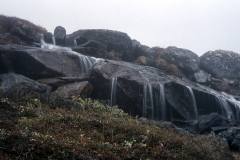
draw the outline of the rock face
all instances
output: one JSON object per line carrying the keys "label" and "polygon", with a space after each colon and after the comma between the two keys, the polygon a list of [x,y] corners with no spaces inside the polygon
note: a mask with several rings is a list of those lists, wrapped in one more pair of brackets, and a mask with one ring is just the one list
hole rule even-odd
{"label": "rock face", "polygon": [[53,36],[51,32],[48,32],[44,34],[44,40],[46,43],[53,44]]}
{"label": "rock face", "polygon": [[233,127],[228,130],[221,133],[220,134],[219,136],[218,134],[218,138],[219,138],[226,141],[228,146],[231,150],[234,150],[240,152],[240,128],[236,127]]}
{"label": "rock face", "polygon": [[159,56],[153,51],[155,50],[153,50],[149,47],[144,45],[140,45],[142,44],[136,40],[132,40],[132,42],[134,50],[135,57],[144,56],[150,59],[154,60]]}
{"label": "rock face", "polygon": [[5,73],[12,72],[23,75],[32,79],[50,78],[54,77],[63,76],[78,76],[82,73],[85,68],[90,66],[84,66],[83,63],[84,60],[88,60],[88,58],[84,56],[84,57],[77,54],[69,51],[53,50],[22,46],[18,45],[0,45],[0,57],[1,67],[0,72]]}
{"label": "rock face", "polygon": [[64,85],[59,87],[56,91],[57,94],[61,96],[80,96],[84,98],[88,97],[88,96],[91,92],[93,88],[91,84],[86,81],[82,82],[77,82]]}
{"label": "rock face", "polygon": [[213,77],[221,79],[223,78],[232,79],[240,79],[240,55],[236,53],[229,51],[219,50],[215,50],[217,51],[210,51],[206,53],[201,56],[200,65],[201,69],[205,70],[206,71],[212,75]]}
{"label": "rock face", "polygon": [[40,42],[40,35],[35,28],[30,25],[30,24],[23,21],[19,21],[21,20],[17,21],[11,26],[10,33],[19,37],[24,40],[28,42]]}
{"label": "rock face", "polygon": [[[90,97],[107,101],[107,100],[112,101],[112,99],[116,99],[116,103],[121,108],[125,111],[133,115],[137,115],[152,119],[159,119],[171,121],[188,121],[197,120],[197,117],[201,115],[206,115],[215,112],[223,116],[227,119],[231,119],[238,120],[239,113],[239,104],[226,95],[197,84],[185,79],[180,79],[172,75],[168,75],[161,71],[151,67],[135,65],[130,63],[114,61],[103,61],[95,64],[89,73],[89,81],[93,86],[93,90]],[[215,118],[206,118],[212,120],[201,122],[199,124],[210,125],[204,128],[210,128],[214,119]],[[116,94],[110,93],[113,89],[116,88]],[[112,98],[113,95],[116,95],[116,98]],[[165,101],[165,104],[161,103]]]}
{"label": "rock face", "polygon": [[61,27],[62,26],[57,26],[54,31],[54,36],[56,41],[56,45],[63,45],[64,47],[65,43],[65,40],[66,32],[65,28]]}
{"label": "rock face", "polygon": [[[114,52],[115,55],[114,56],[119,58],[125,61],[133,61],[135,56],[134,57],[134,53],[131,38],[125,33],[120,32],[116,31],[106,30],[81,30],[77,31],[72,34],[75,40],[76,39],[77,40],[77,44],[80,45],[87,42],[87,40],[91,40],[99,42],[107,46],[107,52]],[[84,41],[84,38],[79,39],[77,38],[84,37],[88,39]]]}
{"label": "rock face", "polygon": [[3,98],[9,97],[7,98],[13,99],[17,98],[17,96],[34,93],[40,93],[42,94],[47,92],[48,88],[48,86],[35,81],[21,75],[16,74],[12,73],[7,73],[9,74],[4,74],[0,75],[0,97],[5,97]]}
{"label": "rock face", "polygon": [[185,49],[183,49],[175,47],[169,47],[165,49],[162,55],[162,58],[166,60],[168,62],[177,66],[184,74],[189,75],[190,75],[199,70],[199,64],[200,60],[198,56],[196,54],[189,50]]}
{"label": "rock face", "polygon": [[211,80],[211,75],[206,72],[202,70],[198,70],[200,71],[195,72],[193,76],[194,76],[194,81],[198,83],[202,83],[205,84],[210,82]]}

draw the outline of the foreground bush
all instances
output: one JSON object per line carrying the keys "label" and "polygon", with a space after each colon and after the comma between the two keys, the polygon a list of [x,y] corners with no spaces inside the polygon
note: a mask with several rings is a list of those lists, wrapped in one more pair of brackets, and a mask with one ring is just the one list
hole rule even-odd
{"label": "foreground bush", "polygon": [[0,159],[85,159],[89,157],[99,159],[168,159],[234,159],[227,148],[213,137],[208,137],[204,136],[198,137],[190,135],[186,136],[177,130],[177,129],[140,121],[136,118],[131,117],[118,108],[105,106],[97,101],[74,97],[66,99],[72,102],[65,108],[59,108],[54,105],[54,99],[48,101],[51,106],[46,103],[41,103],[39,99],[22,100],[18,102],[10,102],[6,99],[0,100]]}

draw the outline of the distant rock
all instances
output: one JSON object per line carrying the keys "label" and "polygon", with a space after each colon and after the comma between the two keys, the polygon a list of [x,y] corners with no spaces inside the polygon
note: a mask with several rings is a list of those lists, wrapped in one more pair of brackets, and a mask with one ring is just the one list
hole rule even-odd
{"label": "distant rock", "polygon": [[217,50],[215,51],[210,51],[206,53],[201,56],[200,65],[201,69],[205,70],[206,71],[212,75],[213,77],[221,79],[225,78],[228,79],[240,79],[240,54],[234,52],[221,50]]}
{"label": "distant rock", "polygon": [[169,47],[165,49],[162,55],[160,56],[168,62],[177,66],[184,74],[189,75],[193,74],[194,73],[199,70],[199,64],[200,60],[198,56],[198,55],[191,51],[186,49],[183,49],[175,47]]}
{"label": "distant rock", "polygon": [[136,57],[144,56],[148,58],[149,59],[154,60],[159,56],[153,51],[155,50],[153,50],[149,47],[144,45],[140,45],[142,44],[136,40],[132,40],[133,47],[135,56]]}
{"label": "distant rock", "polygon": [[65,28],[64,28],[61,26],[57,26],[54,31],[54,36],[56,41],[56,45],[63,45],[64,47],[65,43],[65,40],[66,32]]}
{"label": "distant rock", "polygon": [[[106,30],[102,30],[98,29],[100,30],[81,30],[77,31],[72,34],[74,38],[75,39],[76,39],[78,45],[80,45],[87,42],[87,40],[90,40],[97,41],[107,46],[107,53],[110,52],[114,53],[114,56],[124,61],[133,61],[135,56],[134,57],[134,52],[131,39],[126,33],[116,31]],[[81,43],[79,37],[85,37],[85,42],[83,38],[81,38]]]}

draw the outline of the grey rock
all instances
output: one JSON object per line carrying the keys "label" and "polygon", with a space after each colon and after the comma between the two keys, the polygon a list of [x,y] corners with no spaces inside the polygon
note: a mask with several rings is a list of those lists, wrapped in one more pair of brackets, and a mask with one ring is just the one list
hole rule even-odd
{"label": "grey rock", "polygon": [[75,77],[81,75],[83,68],[80,64],[80,60],[79,55],[70,51],[52,50],[33,47],[30,47],[18,45],[0,45],[0,62],[5,62],[1,65],[3,65],[3,73],[13,72],[19,74],[23,75],[32,79],[38,79],[58,77],[65,76],[73,76]]}
{"label": "grey rock", "polygon": [[6,73],[8,74],[4,74],[0,75],[0,97],[8,98],[13,99],[17,99],[19,95],[19,97],[20,97],[24,95],[30,95],[36,93],[42,94],[47,92],[49,89],[50,88],[46,85],[35,81],[24,76],[13,73]]}
{"label": "grey rock", "polygon": [[85,42],[80,43],[78,39],[77,38],[81,37],[85,37],[89,40],[97,41],[107,46],[107,52],[115,52],[115,55],[119,56],[117,57],[125,61],[133,61],[134,59],[134,53],[131,38],[125,33],[120,32],[116,31],[108,30],[104,30],[98,29],[100,30],[80,30],[73,33],[72,34],[74,38],[76,38],[78,45],[79,45]]}
{"label": "grey rock", "polygon": [[194,81],[198,83],[202,83],[205,84],[210,82],[211,80],[211,75],[206,72],[202,70],[198,70],[200,71],[195,72],[193,76],[194,77]]}
{"label": "grey rock", "polygon": [[211,74],[213,77],[221,79],[225,78],[228,79],[240,79],[240,55],[237,53],[229,51],[219,50],[215,50],[217,51],[210,51],[202,55],[200,59],[200,68]]}
{"label": "grey rock", "polygon": [[168,62],[177,66],[184,74],[189,75],[194,73],[199,70],[199,64],[200,60],[198,56],[198,55],[191,51],[186,49],[183,49],[175,47],[169,47],[165,49],[164,48],[164,53],[162,54],[162,58],[166,60]]}
{"label": "grey rock", "polygon": [[64,85],[59,87],[56,91],[57,94],[61,96],[80,96],[84,98],[88,97],[91,92],[93,88],[91,84],[86,81],[82,82],[77,82]]}
{"label": "grey rock", "polygon": [[142,44],[136,40],[132,40],[133,47],[134,51],[135,57],[144,56],[152,60],[154,60],[159,56],[153,51],[155,50],[153,50],[149,47],[144,45],[140,45]]}
{"label": "grey rock", "polygon": [[218,113],[211,113],[208,115],[203,115],[198,117],[198,122],[199,120],[198,124],[198,128],[201,133],[202,133],[207,130],[211,128],[216,122],[220,120]]}
{"label": "grey rock", "polygon": [[46,43],[53,44],[53,34],[50,32],[48,32],[44,34],[44,40]]}
{"label": "grey rock", "polygon": [[41,36],[39,32],[38,34],[38,31],[28,23],[26,23],[22,21],[17,21],[13,24],[12,25],[10,29],[10,33],[19,37],[19,38],[28,42],[40,42],[40,38]]}
{"label": "grey rock", "polygon": [[65,40],[66,32],[65,28],[64,28],[61,26],[57,26],[54,31],[54,36],[56,40],[56,45],[65,45]]}

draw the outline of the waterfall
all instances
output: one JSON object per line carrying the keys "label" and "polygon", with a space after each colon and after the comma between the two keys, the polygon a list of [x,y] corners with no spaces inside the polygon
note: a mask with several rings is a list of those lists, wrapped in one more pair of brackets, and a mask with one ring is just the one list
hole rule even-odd
{"label": "waterfall", "polygon": [[215,97],[217,102],[220,106],[224,115],[227,119],[229,119],[233,118],[233,116],[232,118],[233,114],[229,104],[228,104],[227,100],[219,96],[217,96]]}
{"label": "waterfall", "polygon": [[117,81],[117,77],[113,77],[110,81],[111,85],[111,100],[110,98],[111,102],[110,100],[110,106],[112,106],[116,105],[116,91]]}
{"label": "waterfall", "polygon": [[92,67],[95,62],[97,62],[98,59],[93,57],[83,56],[85,55],[79,55],[79,59],[81,68],[81,73],[85,73]]}
{"label": "waterfall", "polygon": [[74,46],[77,46],[78,45],[76,39],[74,39]]}
{"label": "waterfall", "polygon": [[53,45],[56,46],[56,42],[55,37],[53,34],[52,37]]}
{"label": "waterfall", "polygon": [[[149,104],[150,106],[151,108],[151,117],[153,120],[154,116],[154,109],[153,100],[152,87],[148,79],[146,78],[145,77],[146,82],[144,83],[143,90],[143,117],[147,117],[147,110]],[[150,104],[148,102],[149,99],[150,103]]]}
{"label": "waterfall", "polygon": [[194,94],[192,90],[189,86],[186,86],[187,90],[188,88],[188,92],[190,95],[190,97],[194,112],[194,119],[197,119],[198,115],[197,106],[196,107],[196,102]]}
{"label": "waterfall", "polygon": [[161,120],[166,120],[166,104],[165,99],[164,88],[164,84],[159,84],[159,93],[160,91],[159,98],[160,103],[161,111],[160,109],[161,113]]}
{"label": "waterfall", "polygon": [[[71,54],[77,55],[79,57],[79,61],[81,69],[81,73],[86,73],[94,64],[100,60],[102,59],[99,58],[91,57],[83,55],[79,53],[72,51],[72,49],[68,47],[63,47],[50,44],[46,43],[44,40],[44,38],[42,34],[41,35],[41,41],[40,39],[41,44],[41,48],[46,49],[65,51]],[[53,34],[53,41],[55,45],[55,38]]]}

